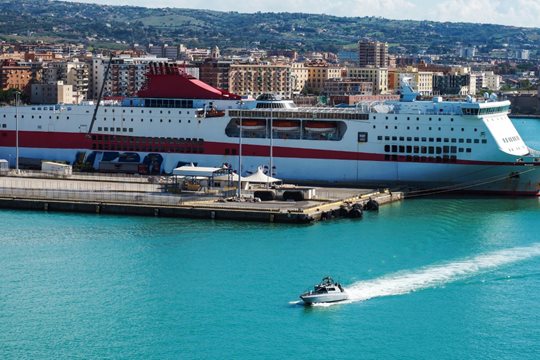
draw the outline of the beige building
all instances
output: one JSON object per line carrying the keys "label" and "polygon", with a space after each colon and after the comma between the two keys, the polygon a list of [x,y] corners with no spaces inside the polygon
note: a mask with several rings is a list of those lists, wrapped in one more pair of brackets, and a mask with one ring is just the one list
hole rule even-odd
{"label": "beige building", "polygon": [[433,96],[433,72],[427,71],[420,71],[416,68],[411,66],[404,68],[400,68],[389,71],[389,89],[392,91],[398,90],[400,88],[401,84],[404,79],[408,79],[409,83],[413,90],[423,96]]}
{"label": "beige building", "polygon": [[493,71],[486,71],[484,75],[485,87],[490,90],[495,91],[497,91],[501,89],[502,76],[494,73]]}
{"label": "beige building", "polygon": [[269,93],[279,95],[285,98],[292,98],[291,78],[291,66],[284,64],[232,64],[229,69],[229,92],[240,95],[250,95],[256,97],[262,94]]}
{"label": "beige building", "polygon": [[305,65],[308,70],[308,78],[306,84],[306,90],[310,93],[321,93],[324,89],[325,84],[328,80],[342,77],[343,68],[334,66],[330,66],[326,64],[318,64],[314,65]]}
{"label": "beige building", "polygon": [[304,91],[309,78],[309,71],[307,67],[302,63],[291,63],[291,83],[292,93],[295,95],[301,94]]}
{"label": "beige building", "polygon": [[387,68],[365,67],[347,67],[344,72],[344,77],[350,79],[354,79],[362,81],[368,81],[373,83],[373,94],[388,94],[389,90],[388,70]]}
{"label": "beige building", "polygon": [[33,84],[31,87],[31,94],[30,99],[31,103],[36,104],[76,104],[78,100],[74,95],[73,86],[65,84],[61,81],[56,82],[58,83],[52,84]]}
{"label": "beige building", "polygon": [[48,64],[44,71],[43,79],[46,84],[57,84],[58,81],[62,81],[65,85],[72,85],[74,94],[78,102],[87,99],[88,95],[90,80],[90,65],[85,62],[80,62],[77,60],[72,61],[52,62]]}
{"label": "beige building", "polygon": [[360,80],[337,78],[326,80],[324,88],[323,93],[328,96],[353,95],[373,95],[373,83],[368,81],[362,81]]}

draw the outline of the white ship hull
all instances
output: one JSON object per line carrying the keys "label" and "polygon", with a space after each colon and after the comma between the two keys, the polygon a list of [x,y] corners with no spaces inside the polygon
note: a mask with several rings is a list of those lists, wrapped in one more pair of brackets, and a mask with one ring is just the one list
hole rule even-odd
{"label": "white ship hull", "polygon": [[[497,113],[479,117],[450,115],[370,114],[363,120],[337,119],[339,137],[295,129],[289,136],[281,131],[270,134],[266,129],[259,129],[259,135],[244,130],[242,138],[242,174],[256,171],[258,166],[272,164],[274,176],[293,182],[339,185],[384,187],[399,185],[431,189],[435,192],[449,190],[500,193],[520,195],[536,195],[540,189],[540,158],[531,155],[505,113]],[[239,162],[239,135],[226,130],[235,124],[238,115],[229,111],[225,116],[208,118],[197,116],[195,109],[150,108],[110,106],[100,108],[91,135],[87,135],[94,106],[80,106],[65,107],[26,106],[18,108],[19,120],[16,125],[14,107],[0,108],[0,157],[15,165],[15,131],[18,125],[20,157],[74,162],[78,153],[102,159],[104,153],[137,153],[141,162],[150,154],[160,154],[159,170],[169,174],[180,163],[197,163],[201,166],[218,166],[226,162],[236,169]],[[277,113],[268,113],[268,125]],[[96,160],[91,165],[98,170],[99,166]],[[511,145],[506,143],[507,138],[513,138]]]}

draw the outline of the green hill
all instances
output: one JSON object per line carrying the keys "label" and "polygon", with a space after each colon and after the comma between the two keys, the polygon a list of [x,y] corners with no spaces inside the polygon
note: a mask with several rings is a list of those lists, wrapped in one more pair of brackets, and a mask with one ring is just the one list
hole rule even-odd
{"label": "green hill", "polygon": [[217,45],[224,49],[238,47],[255,46],[266,49],[280,49],[334,51],[352,47],[360,38],[369,37],[390,43],[390,52],[415,53],[423,51],[430,53],[448,53],[458,44],[481,46],[483,52],[509,44],[514,48],[535,49],[540,45],[540,28],[522,28],[497,25],[462,23],[443,23],[424,21],[391,20],[375,17],[341,17],[295,13],[261,13],[249,14],[183,9],[153,9],[129,6],[109,6],[45,0],[0,0],[0,39],[28,41],[40,40],[60,42],[80,42],[93,46],[100,44],[107,46],[136,43],[142,44],[153,43],[185,44],[189,47],[208,47]]}

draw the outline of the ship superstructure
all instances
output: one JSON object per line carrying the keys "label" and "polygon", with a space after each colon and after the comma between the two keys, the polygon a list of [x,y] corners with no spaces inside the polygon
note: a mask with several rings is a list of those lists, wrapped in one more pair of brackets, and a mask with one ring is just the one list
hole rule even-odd
{"label": "ship superstructure", "polygon": [[540,188],[540,154],[526,145],[508,117],[510,103],[493,97],[477,101],[470,97],[464,101],[443,101],[439,96],[427,101],[415,101],[415,94],[404,85],[401,101],[361,104],[353,108],[296,107],[292,101],[263,96],[256,100],[247,100],[207,85],[182,73],[181,69],[155,67],[150,74],[148,86],[135,98],[103,102],[98,111],[91,132],[89,128],[95,105],[91,103],[76,105],[37,105],[0,108],[0,158],[6,158],[14,165],[16,130],[18,126],[20,157],[83,163],[98,170],[102,162],[139,163],[145,171],[170,173],[176,166],[188,163],[212,166],[227,163],[237,170],[241,143],[242,174],[256,171],[263,164],[269,174],[294,182],[349,185],[392,186],[398,184],[422,188],[536,195]]}

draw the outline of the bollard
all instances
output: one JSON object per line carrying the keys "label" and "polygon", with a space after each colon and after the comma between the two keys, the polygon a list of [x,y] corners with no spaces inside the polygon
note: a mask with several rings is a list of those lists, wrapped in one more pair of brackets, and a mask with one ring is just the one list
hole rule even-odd
{"label": "bollard", "polygon": [[155,217],[159,216],[159,209],[155,208],[157,209],[154,209],[154,216],[157,216]]}
{"label": "bollard", "polygon": [[211,219],[215,219],[215,214],[216,216],[215,211],[211,211],[210,213],[210,217]]}

